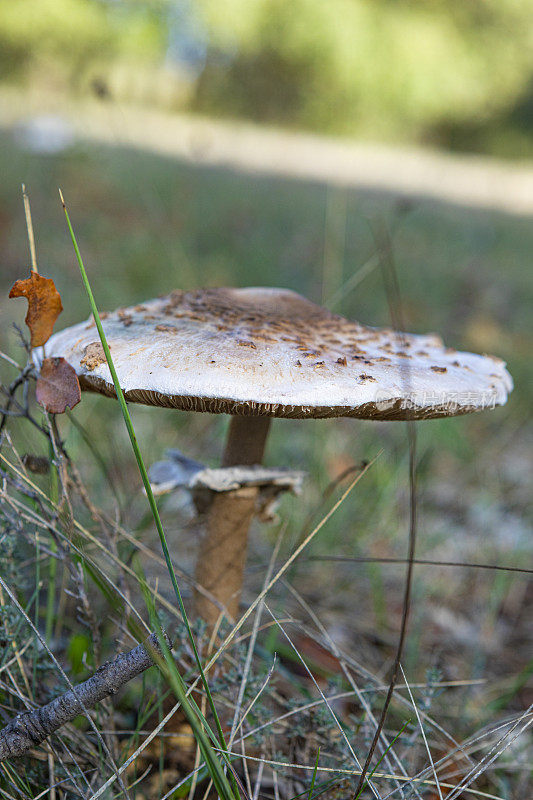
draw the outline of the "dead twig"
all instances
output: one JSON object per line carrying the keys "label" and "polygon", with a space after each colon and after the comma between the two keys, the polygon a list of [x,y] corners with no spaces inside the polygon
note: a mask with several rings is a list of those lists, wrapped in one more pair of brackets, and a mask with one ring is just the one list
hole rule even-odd
{"label": "dead twig", "polygon": [[144,643],[126,653],[121,654],[98,669],[92,677],[40,708],[18,716],[0,731],[0,760],[21,756],[42,742],[50,735],[77,716],[117,691],[124,684],[154,664],[154,654],[163,655],[156,634],[152,634]]}

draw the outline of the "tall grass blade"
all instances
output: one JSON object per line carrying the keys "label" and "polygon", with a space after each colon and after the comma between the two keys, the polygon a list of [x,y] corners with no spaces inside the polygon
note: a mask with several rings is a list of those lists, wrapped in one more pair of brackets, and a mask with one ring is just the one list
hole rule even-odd
{"label": "tall grass blade", "polygon": [[[168,571],[193,651],[202,682],[217,728],[218,736],[223,753],[228,754],[220,722],[194,640],[173,566],[166,538],[155,499],[141,453],[131,418],[114,365],[96,304],[83,262],[81,254],[61,190],[59,191],[62,204],[81,275],[95,323],[111,374],[116,394],[122,413],[159,537]],[[227,777],[222,769],[219,761],[204,732],[202,725],[187,696],[181,676],[177,680],[175,675],[169,672],[172,686],[186,716],[204,756],[214,783],[220,796],[228,800],[234,800],[237,794],[231,787]]]}

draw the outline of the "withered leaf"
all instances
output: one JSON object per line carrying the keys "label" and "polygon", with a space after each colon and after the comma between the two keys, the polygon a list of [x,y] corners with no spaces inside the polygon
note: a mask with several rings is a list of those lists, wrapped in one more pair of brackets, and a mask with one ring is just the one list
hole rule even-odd
{"label": "withered leaf", "polygon": [[36,385],[36,401],[49,412],[55,414],[64,413],[67,408],[71,409],[82,399],[78,377],[72,366],[62,357],[44,358]]}
{"label": "withered leaf", "polygon": [[22,462],[28,471],[37,474],[46,474],[49,472],[50,464],[49,459],[44,456],[26,453],[22,457]]}
{"label": "withered leaf", "polygon": [[28,309],[25,321],[30,331],[30,342],[32,348],[44,345],[52,334],[53,327],[59,315],[63,309],[60,295],[56,288],[52,279],[43,277],[36,272],[31,272],[29,278],[16,281],[9,294],[9,298],[24,297],[28,300]]}

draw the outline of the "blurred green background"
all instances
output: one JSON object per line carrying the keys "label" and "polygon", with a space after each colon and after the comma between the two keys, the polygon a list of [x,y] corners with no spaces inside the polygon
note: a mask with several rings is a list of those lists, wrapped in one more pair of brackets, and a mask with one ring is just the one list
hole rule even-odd
{"label": "blurred green background", "polygon": [[0,0],[0,68],[4,81],[81,94],[91,90],[124,101],[140,102],[163,108],[246,118],[274,124],[383,141],[417,142],[436,146],[516,157],[533,153],[533,33],[531,0],[432,0],[423,3],[410,0],[206,0],[16,0]]}

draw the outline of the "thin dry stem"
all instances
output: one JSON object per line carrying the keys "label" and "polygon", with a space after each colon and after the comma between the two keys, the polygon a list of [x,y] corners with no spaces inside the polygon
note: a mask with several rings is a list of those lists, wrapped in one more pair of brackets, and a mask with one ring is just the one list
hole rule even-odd
{"label": "thin dry stem", "polygon": [[32,221],[30,203],[24,182],[22,185],[22,190],[25,213],[31,260],[31,271],[38,274],[38,270],[36,256],[35,240]]}

